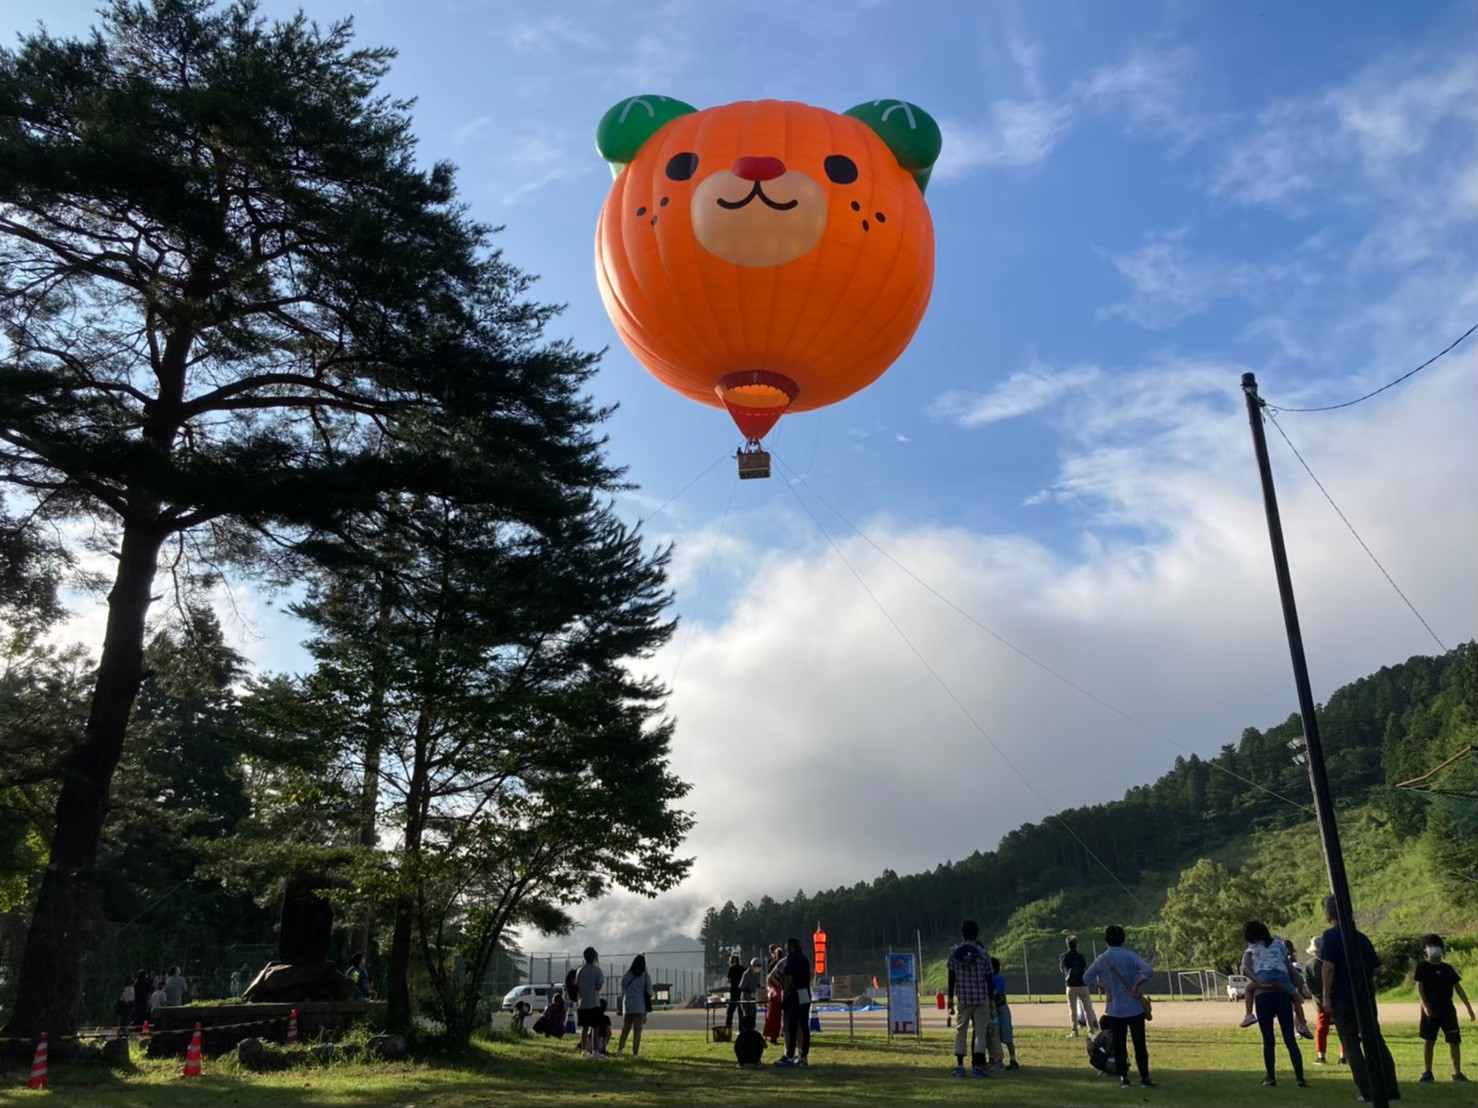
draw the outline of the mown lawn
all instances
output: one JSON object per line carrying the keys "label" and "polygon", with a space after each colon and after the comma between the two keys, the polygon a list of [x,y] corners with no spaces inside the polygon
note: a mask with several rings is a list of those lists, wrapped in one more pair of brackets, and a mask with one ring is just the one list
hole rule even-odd
{"label": "mown lawn", "polygon": [[[1158,1088],[1121,1090],[1114,1081],[1098,1078],[1085,1062],[1081,1042],[1047,1031],[1022,1031],[1017,1039],[1023,1070],[995,1075],[987,1081],[950,1077],[952,1042],[937,1032],[918,1044],[889,1044],[881,1034],[850,1040],[832,1033],[816,1037],[809,1070],[735,1070],[729,1046],[706,1044],[700,1034],[673,1033],[649,1035],[640,1060],[581,1061],[570,1044],[545,1040],[485,1046],[469,1064],[335,1065],[276,1075],[245,1074],[229,1059],[208,1059],[204,1078],[188,1081],[180,1077],[178,1063],[144,1062],[133,1075],[118,1078],[101,1069],[56,1067],[49,1092],[27,1092],[21,1070],[3,1070],[0,1105],[174,1106],[178,1105],[323,1106],[403,1105],[424,1108],[497,1104],[567,1106],[573,1104],[670,1105],[764,1104],[769,1105],[1140,1105],[1211,1106],[1348,1105],[1356,1095],[1346,1068],[1309,1066],[1310,1089],[1298,1089],[1280,1056],[1279,1088],[1262,1089],[1260,1040],[1255,1031],[1182,1029],[1151,1033],[1151,1052]],[[1417,1085],[1421,1048],[1412,1025],[1388,1030],[1402,1080],[1403,1105],[1474,1106],[1478,1085],[1435,1084]]]}

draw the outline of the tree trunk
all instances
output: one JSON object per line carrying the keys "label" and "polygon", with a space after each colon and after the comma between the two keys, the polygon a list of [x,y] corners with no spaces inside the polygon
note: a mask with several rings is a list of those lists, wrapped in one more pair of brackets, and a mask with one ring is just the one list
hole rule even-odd
{"label": "tree trunk", "polygon": [[[394,927],[387,976],[388,995],[387,1022],[390,1029],[403,1034],[409,1031],[412,1017],[408,983],[413,934],[414,896],[407,888],[399,894],[395,902]],[[420,847],[427,816],[426,794],[428,786],[427,749],[430,732],[430,715],[424,708],[418,715],[412,769],[406,797],[406,817],[403,867],[411,871],[413,879],[420,880],[414,871],[418,867]],[[406,874],[402,872],[401,880],[406,881]]]}
{"label": "tree trunk", "polygon": [[100,836],[108,809],[110,783],[122,752],[128,720],[141,683],[146,618],[163,535],[151,511],[126,521],[92,702],[84,734],[67,761],[57,805],[54,836],[23,955],[14,1011],[5,1031],[26,1037],[46,1032],[53,1038],[75,1031],[81,984],[81,962],[90,940],[87,929]]}
{"label": "tree trunk", "polygon": [[[378,844],[377,808],[385,725],[385,701],[388,678],[387,641],[393,602],[389,573],[382,571],[380,575],[379,606],[375,631],[375,652],[370,693],[369,720],[365,743],[363,777],[360,801],[359,844],[368,850],[374,850]],[[367,907],[360,924],[354,931],[354,947],[364,952],[367,960],[371,958],[372,922]]]}
{"label": "tree trunk", "polygon": [[394,921],[387,973],[387,1026],[390,1031],[405,1034],[410,1030],[412,1013],[409,993],[408,972],[412,946],[413,918],[413,902],[409,894],[402,894],[395,902]]}

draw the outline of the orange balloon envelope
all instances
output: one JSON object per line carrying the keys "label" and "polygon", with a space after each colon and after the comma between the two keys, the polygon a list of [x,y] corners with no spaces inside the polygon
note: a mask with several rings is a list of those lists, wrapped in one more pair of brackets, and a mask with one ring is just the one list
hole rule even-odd
{"label": "orange balloon envelope", "polygon": [[791,101],[740,102],[701,111],[671,98],[646,95],[625,100],[605,114],[596,143],[616,175],[596,230],[596,271],[609,317],[632,354],[662,383],[703,404],[726,407],[749,442],[756,445],[786,411],[809,411],[840,401],[872,383],[900,356],[918,327],[931,293],[934,262],[933,229],[923,192],[942,143],[937,123],[922,109],[902,101],[872,101],[841,114]]}

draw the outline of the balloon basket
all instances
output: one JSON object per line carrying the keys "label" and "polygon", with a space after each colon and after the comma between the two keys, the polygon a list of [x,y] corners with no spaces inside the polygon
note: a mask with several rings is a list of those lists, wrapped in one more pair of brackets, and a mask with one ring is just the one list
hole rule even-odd
{"label": "balloon basket", "polygon": [[739,449],[735,456],[738,463],[738,477],[742,480],[770,478],[771,474],[771,454],[760,447],[758,443],[751,443]]}

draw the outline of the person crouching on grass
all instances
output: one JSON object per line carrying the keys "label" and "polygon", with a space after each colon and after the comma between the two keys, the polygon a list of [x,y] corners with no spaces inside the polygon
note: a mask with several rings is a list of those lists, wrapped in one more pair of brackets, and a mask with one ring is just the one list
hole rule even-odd
{"label": "person crouching on grass", "polygon": [[1420,1081],[1427,1084],[1433,1081],[1433,1062],[1435,1043],[1439,1030],[1443,1033],[1450,1050],[1453,1082],[1464,1082],[1468,1080],[1461,1068],[1461,1031],[1453,998],[1454,993],[1464,1002],[1470,1022],[1475,1019],[1474,1009],[1460,983],[1460,974],[1443,960],[1445,945],[1440,935],[1428,934],[1422,940],[1424,960],[1418,963],[1414,975],[1421,1011],[1419,1035],[1423,1041],[1425,1066]]}

